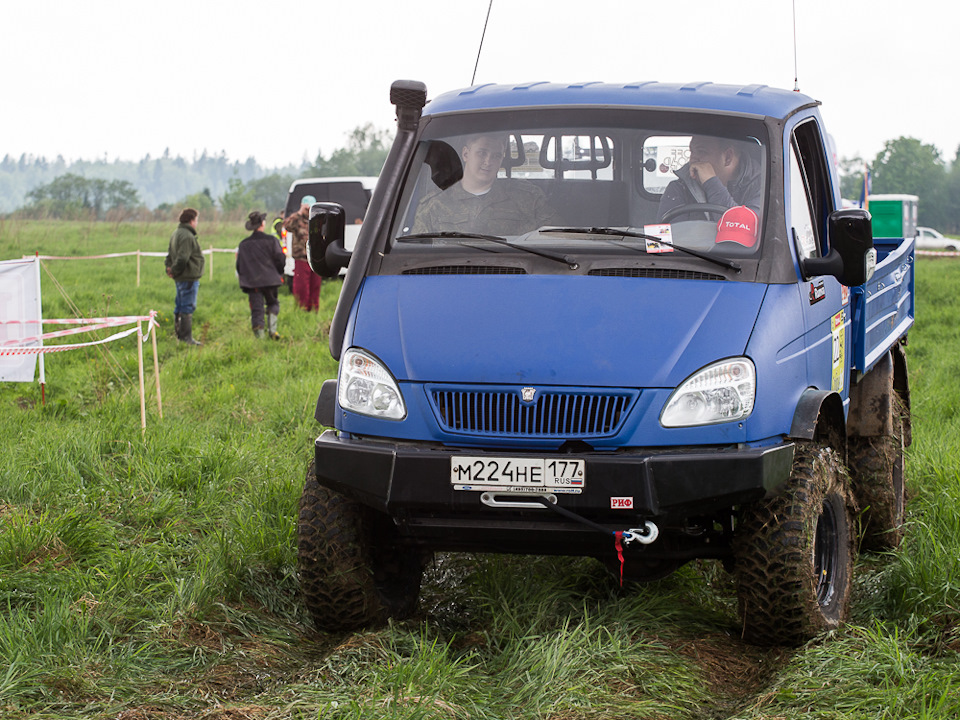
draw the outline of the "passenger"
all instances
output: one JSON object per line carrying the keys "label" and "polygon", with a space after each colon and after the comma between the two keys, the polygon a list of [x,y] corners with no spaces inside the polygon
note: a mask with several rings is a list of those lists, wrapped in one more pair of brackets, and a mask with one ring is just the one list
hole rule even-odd
{"label": "passenger", "polygon": [[[658,217],[662,218],[668,211],[686,204],[704,203],[717,205],[727,208],[743,205],[760,215],[762,204],[762,173],[758,163],[746,149],[746,143],[712,136],[694,136],[690,143],[690,162],[677,171],[678,179],[668,185],[660,200]],[[680,214],[681,219],[703,219],[703,213]]]}
{"label": "passenger", "polygon": [[411,233],[438,232],[446,231],[490,234],[500,236],[523,234],[554,222],[554,212],[548,205],[543,192],[533,184],[523,180],[498,178],[498,173],[508,146],[506,137],[498,134],[484,134],[471,137],[463,145],[460,155],[463,165],[463,178],[451,186],[428,195],[420,202]]}

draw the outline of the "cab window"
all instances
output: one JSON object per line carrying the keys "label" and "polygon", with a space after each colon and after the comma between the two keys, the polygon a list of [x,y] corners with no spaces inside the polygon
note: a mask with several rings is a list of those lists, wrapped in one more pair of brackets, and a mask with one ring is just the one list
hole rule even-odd
{"label": "cab window", "polygon": [[789,163],[790,222],[798,254],[804,258],[818,257],[827,253],[826,225],[828,216],[834,208],[830,188],[829,172],[818,126],[812,119],[802,123],[794,130],[790,148]]}

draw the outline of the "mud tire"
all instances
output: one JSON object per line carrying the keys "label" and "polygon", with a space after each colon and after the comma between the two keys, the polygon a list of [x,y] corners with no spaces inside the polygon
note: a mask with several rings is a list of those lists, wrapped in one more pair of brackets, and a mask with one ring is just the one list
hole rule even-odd
{"label": "mud tire", "polygon": [[346,631],[384,623],[389,618],[405,618],[416,610],[424,564],[421,554],[400,544],[392,519],[319,484],[313,464],[310,464],[300,502],[298,529],[298,560],[302,596],[317,628],[324,631]]}
{"label": "mud tire", "polygon": [[757,645],[799,645],[824,631],[838,627],[848,616],[855,554],[854,505],[840,458],[830,447],[812,442],[798,442],[790,478],[777,496],[744,508],[734,541],[735,571],[738,584],[738,607],[743,639]]}
{"label": "mud tire", "polygon": [[876,437],[851,438],[849,449],[849,461],[857,503],[862,510],[861,521],[862,530],[861,549],[868,551],[880,551],[897,549],[904,538],[904,526],[906,499],[904,449],[905,445],[905,410],[902,402],[898,400],[894,403],[893,434]]}

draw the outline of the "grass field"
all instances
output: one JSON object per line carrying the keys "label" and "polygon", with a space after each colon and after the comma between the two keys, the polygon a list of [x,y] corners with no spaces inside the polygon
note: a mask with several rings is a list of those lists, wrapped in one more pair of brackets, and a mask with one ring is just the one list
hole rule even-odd
{"label": "grass field", "polygon": [[[231,254],[215,254],[213,276],[202,280],[193,331],[203,348],[180,346],[172,338],[173,283],[164,275],[162,258],[142,258],[140,287],[136,287],[136,258],[44,261],[44,317],[160,314],[159,354],[164,411],[160,420],[152,393],[152,358],[147,349],[147,429],[141,433],[135,340],[47,356],[45,403],[36,384],[0,383],[0,718],[89,718],[126,720],[324,718],[645,718],[661,720],[844,718],[955,718],[960,716],[960,375],[960,259],[922,257],[917,260],[917,321],[907,351],[911,374],[915,442],[908,454],[909,534],[901,550],[889,556],[864,555],[860,561],[852,623],[799,649],[757,648],[739,642],[732,581],[715,562],[694,562],[660,583],[620,590],[594,560],[442,555],[429,570],[418,613],[409,620],[354,635],[314,632],[297,597],[295,511],[318,427],[312,413],[321,382],[336,373],[325,336],[339,283],[323,283],[320,314],[296,311],[290,294],[281,292],[280,342],[253,339],[245,297],[237,287]],[[128,251],[165,251],[172,225],[0,221],[0,261],[32,254],[79,256]],[[231,249],[246,234],[240,224],[211,226],[200,221],[201,245]]]}

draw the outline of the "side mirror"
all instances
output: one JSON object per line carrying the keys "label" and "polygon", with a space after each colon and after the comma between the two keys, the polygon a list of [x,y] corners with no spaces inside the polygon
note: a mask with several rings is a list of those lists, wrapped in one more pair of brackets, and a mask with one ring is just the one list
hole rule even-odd
{"label": "side mirror", "polygon": [[806,277],[821,275],[832,275],[849,288],[865,284],[872,276],[876,265],[876,251],[873,245],[871,216],[869,212],[861,209],[846,209],[833,212],[828,219],[828,237],[831,250],[826,256],[819,258],[808,258],[801,261],[802,271]]}
{"label": "side mirror", "polygon": [[309,217],[309,230],[306,248],[307,259],[312,271],[321,278],[336,277],[340,269],[349,264],[350,254],[344,247],[345,227],[345,210],[339,203],[319,202],[311,206]]}

